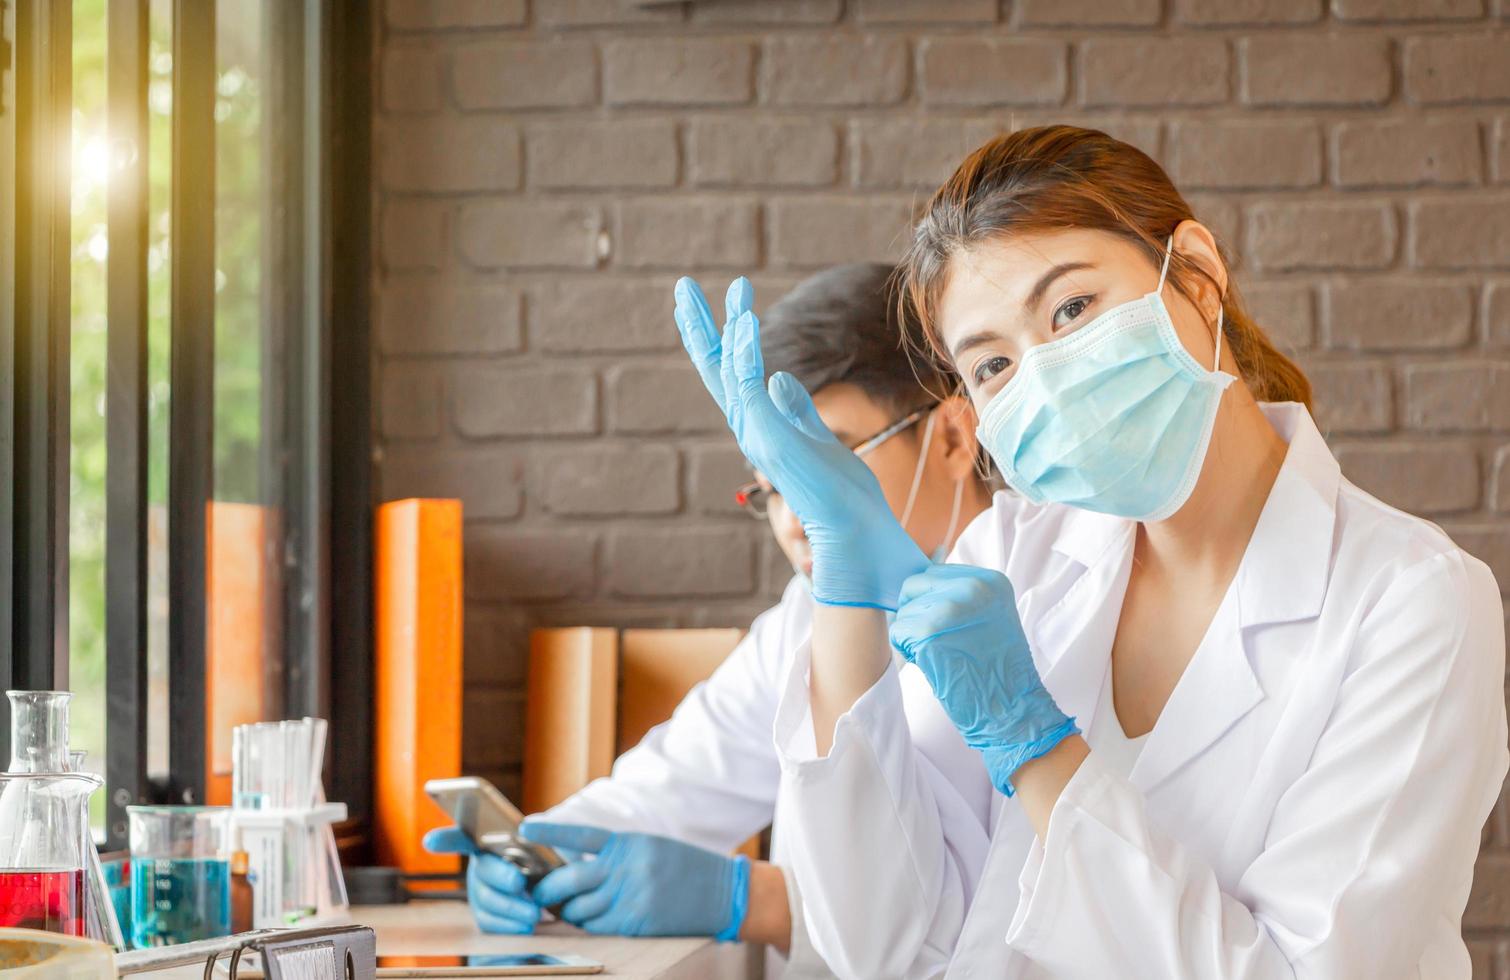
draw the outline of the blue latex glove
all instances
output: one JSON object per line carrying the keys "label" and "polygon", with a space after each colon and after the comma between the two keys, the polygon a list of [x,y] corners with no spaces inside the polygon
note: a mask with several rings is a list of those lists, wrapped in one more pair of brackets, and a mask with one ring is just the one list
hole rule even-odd
{"label": "blue latex glove", "polygon": [[498,855],[480,850],[457,826],[431,830],[422,841],[424,847],[434,853],[456,853],[470,856],[467,873],[467,891],[469,903],[479,927],[488,933],[530,934],[540,919],[540,907],[529,897],[525,876],[516,866]]}
{"label": "blue latex glove", "polygon": [[595,858],[572,861],[548,874],[534,887],[534,900],[543,907],[563,903],[560,917],[592,933],[638,936],[710,936],[724,940],[735,939],[748,911],[749,861],[741,855],[733,858],[668,838],[639,833],[614,833],[602,828],[527,821],[521,827],[522,837],[557,849],[596,854]]}
{"label": "blue latex glove", "polygon": [[889,633],[894,648],[923,671],[935,694],[969,746],[981,752],[994,785],[1008,797],[1015,793],[1009,778],[1024,763],[1045,754],[1079,729],[1059,708],[1041,683],[1016,609],[1014,591],[1008,579],[999,572],[967,565],[939,564],[907,579],[901,589],[900,606]]}
{"label": "blue latex glove", "polygon": [[730,285],[725,306],[728,322],[720,339],[701,289],[687,277],[677,282],[675,317],[684,345],[705,384],[723,412],[745,458],[769,480],[801,522],[813,552],[813,598],[825,604],[895,609],[902,580],[929,565],[925,556],[896,520],[873,473],[825,427],[803,386],[792,375],[778,371],[767,383],[759,343],[758,322],[750,308],[754,290],[742,276]]}

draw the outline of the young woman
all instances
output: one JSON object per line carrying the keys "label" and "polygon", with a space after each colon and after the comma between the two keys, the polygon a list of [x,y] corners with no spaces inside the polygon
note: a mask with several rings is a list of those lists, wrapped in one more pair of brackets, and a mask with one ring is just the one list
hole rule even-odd
{"label": "young woman", "polygon": [[[775,725],[796,868],[815,942],[838,973],[859,977],[951,975],[1051,977],[1469,977],[1460,927],[1482,826],[1507,772],[1503,608],[1493,575],[1431,524],[1389,508],[1345,481],[1307,411],[1307,383],[1244,313],[1220,249],[1160,168],[1140,151],[1094,131],[1059,126],[1006,134],[974,152],[931,200],[904,268],[905,287],[933,348],[959,372],[980,418],[979,436],[1012,487],[960,542],[952,564],[931,564],[898,533],[865,473],[824,431],[798,387],[777,375],[764,385],[755,318],[741,308],[720,339],[707,322],[682,332],[694,359],[718,349],[722,371],[708,380],[745,452],[785,495],[813,540],[815,612],[810,654],[793,663]],[[938,809],[943,781],[911,745],[898,693],[914,671],[924,676],[994,787],[990,805],[967,818]]]}

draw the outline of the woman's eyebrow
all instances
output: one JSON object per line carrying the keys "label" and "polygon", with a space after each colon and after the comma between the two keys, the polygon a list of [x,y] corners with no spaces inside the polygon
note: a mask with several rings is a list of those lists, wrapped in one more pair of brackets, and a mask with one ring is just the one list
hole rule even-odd
{"label": "woman's eyebrow", "polygon": [[991,343],[1000,339],[1000,335],[996,331],[984,330],[965,336],[951,350],[951,358],[957,363],[964,352],[972,348]]}
{"label": "woman's eyebrow", "polygon": [[1058,278],[1071,272],[1094,267],[1092,263],[1084,262],[1070,262],[1053,266],[1037,282],[1024,303],[1024,308],[1029,311],[1035,310],[1049,288]]}

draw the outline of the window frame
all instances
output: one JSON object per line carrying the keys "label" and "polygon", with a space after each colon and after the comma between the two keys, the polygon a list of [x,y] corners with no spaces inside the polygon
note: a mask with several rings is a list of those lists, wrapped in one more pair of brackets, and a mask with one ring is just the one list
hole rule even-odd
{"label": "window frame", "polygon": [[[276,0],[268,5],[270,94],[277,131],[270,186],[288,206],[263,212],[278,291],[263,303],[263,420],[279,450],[261,460],[265,503],[280,513],[277,554],[287,556],[278,585],[282,717],[317,714],[333,722],[326,786],[352,813],[344,838],[362,844],[371,807],[371,705],[370,208],[371,14],[363,0]],[[171,387],[169,462],[169,779],[160,785],[147,774],[147,324],[149,0],[107,0],[107,109],[111,146],[133,139],[138,152],[117,164],[108,189],[106,448],[106,847],[125,846],[124,806],[141,802],[203,802],[207,775],[207,509],[213,488],[216,3],[173,0]],[[0,220],[0,410],[0,637],[0,676],[11,688],[67,687],[69,439],[71,4],[40,0],[0,0],[0,210],[15,220]],[[0,725],[0,756],[7,757],[8,726]]]}

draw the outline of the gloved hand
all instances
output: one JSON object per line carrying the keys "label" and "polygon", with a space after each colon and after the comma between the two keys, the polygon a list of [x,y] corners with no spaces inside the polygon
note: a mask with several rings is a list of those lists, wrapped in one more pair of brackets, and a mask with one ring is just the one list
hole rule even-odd
{"label": "gloved hand", "polygon": [[605,829],[526,820],[520,829],[522,837],[557,849],[596,854],[596,858],[575,860],[550,872],[534,888],[533,897],[540,906],[563,904],[560,917],[592,933],[643,936],[691,935],[730,940],[736,938],[749,906],[749,861],[742,856],[732,858],[669,838],[639,833],[614,833]]}
{"label": "gloved hand", "polygon": [[467,873],[467,890],[469,903],[480,929],[490,933],[530,934],[540,919],[540,907],[528,896],[525,876],[516,866],[498,855],[480,850],[457,826],[431,830],[422,841],[424,847],[434,853],[456,853],[470,856]]}
{"label": "gloved hand", "polygon": [[728,322],[720,339],[701,289],[687,277],[677,282],[675,317],[684,345],[705,384],[723,412],[745,458],[769,480],[801,522],[813,553],[812,593],[817,602],[894,610],[902,580],[929,565],[926,557],[896,520],[873,473],[825,427],[804,387],[792,375],[779,371],[766,382],[756,319],[750,309],[754,291],[743,276],[730,285],[725,305]]}
{"label": "gloved hand", "polygon": [[1016,608],[1013,587],[1000,572],[967,565],[937,564],[906,580],[901,589],[899,610],[889,631],[893,647],[923,671],[934,692],[968,745],[981,752],[994,785],[1007,796],[1015,794],[1010,778],[1021,764],[1043,755],[1080,729],[1058,707],[1039,678]]}

